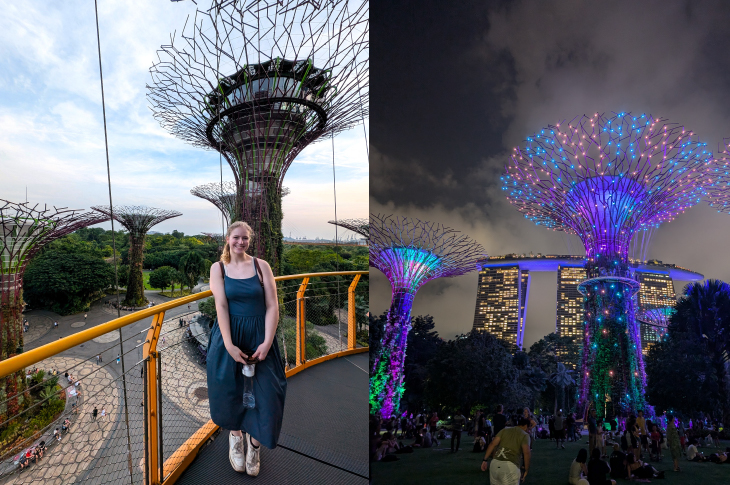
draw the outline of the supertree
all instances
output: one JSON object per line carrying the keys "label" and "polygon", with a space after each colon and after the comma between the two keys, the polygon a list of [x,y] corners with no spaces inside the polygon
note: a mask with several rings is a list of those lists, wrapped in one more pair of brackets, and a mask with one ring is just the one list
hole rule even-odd
{"label": "supertree", "polygon": [[670,306],[647,309],[636,317],[641,326],[642,351],[646,352],[651,345],[663,339],[667,332],[670,319],[675,312],[674,308]]}
{"label": "supertree", "polygon": [[369,239],[370,234],[369,223],[369,219],[359,218],[354,219],[340,219],[336,220],[328,221],[328,223],[339,226],[354,232],[363,236],[364,238]]}
{"label": "supertree", "polygon": [[604,402],[611,402],[615,411],[641,408],[644,404],[645,377],[639,328],[635,318],[635,295],[640,286],[629,265],[628,254],[633,235],[672,220],[677,214],[702,200],[712,163],[712,155],[689,129],[646,114],[614,113],[608,116],[596,113],[546,127],[528,139],[525,147],[514,149],[502,180],[509,201],[528,219],[537,224],[578,236],[585,246],[587,279],[578,286],[584,297],[585,322],[579,402],[585,406],[594,400],[601,415],[608,409]]}
{"label": "supertree", "polygon": [[722,213],[730,213],[730,138],[725,138],[719,148],[715,161],[714,168],[711,175],[713,183],[708,189],[707,200],[710,206]]}
{"label": "supertree", "polygon": [[[226,222],[227,227],[230,223],[241,219],[238,215],[241,205],[238,198],[236,183],[232,181],[225,181],[223,182],[214,182],[194,187],[190,192],[193,195],[208,201],[215,205],[222,213]],[[286,187],[282,187],[281,196],[283,197],[289,194],[290,190]]]}
{"label": "supertree", "polygon": [[219,151],[233,169],[239,206],[236,216],[249,223],[257,235],[252,242],[252,254],[268,260],[275,274],[279,274],[283,249],[281,198],[282,180],[297,155],[309,144],[323,137],[329,137],[363,122],[368,110],[369,36],[368,1],[333,0],[325,2],[302,2],[298,0],[283,0],[268,3],[233,1],[215,3],[209,11],[197,11],[193,22],[186,24],[182,34],[158,51],[159,61],[151,67],[152,81],[147,92],[155,118],[172,134],[196,146]]}
{"label": "supertree", "polygon": [[[30,261],[49,243],[81,228],[107,221],[108,217],[100,213],[44,206],[15,203],[0,199],[0,228],[2,232],[0,239],[0,361],[9,358],[23,351],[22,311],[24,305],[22,290],[24,273]],[[19,389],[24,387],[25,379],[19,372],[5,377],[2,382],[6,397],[17,395]],[[16,415],[18,408],[17,399],[10,399],[6,416]]]}
{"label": "supertree", "polygon": [[129,273],[124,304],[136,307],[146,304],[147,300],[144,294],[143,276],[142,272],[144,256],[144,244],[147,233],[155,225],[168,219],[183,215],[176,211],[138,206],[114,206],[112,211],[109,206],[93,206],[92,209],[113,218],[126,228],[129,234]]}
{"label": "supertree", "polygon": [[477,260],[487,257],[483,247],[460,232],[438,224],[405,217],[377,215],[370,215],[370,244],[369,249],[370,265],[382,271],[391,283],[392,298],[381,342],[381,350],[375,357],[371,370],[369,402],[371,414],[380,413],[383,418],[388,418],[397,413],[404,388],[403,368],[408,334],[411,327],[411,310],[414,298],[419,288],[427,282],[437,278],[459,276],[478,269]]}

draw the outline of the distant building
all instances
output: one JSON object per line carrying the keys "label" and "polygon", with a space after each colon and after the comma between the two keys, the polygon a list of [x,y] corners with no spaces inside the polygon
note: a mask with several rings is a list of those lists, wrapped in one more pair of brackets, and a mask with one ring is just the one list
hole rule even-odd
{"label": "distant building", "polygon": [[486,331],[510,343],[521,347],[524,335],[524,320],[529,280],[529,271],[520,271],[519,266],[508,266],[493,268],[481,268],[478,276],[479,280],[474,323],[473,328]]}
{"label": "distant building", "polygon": [[[585,257],[570,255],[511,255],[491,257],[479,262],[480,267],[473,329],[486,331],[521,348],[524,340],[526,311],[529,305],[529,284],[531,272],[552,271],[557,273],[556,305],[557,309],[555,331],[562,336],[571,336],[580,340],[583,330],[583,298],[576,288],[585,277]],[[704,279],[703,275],[675,265],[654,260],[645,262],[635,261],[630,262],[641,285],[637,298],[638,314],[645,313],[650,310],[674,306],[676,299],[673,280],[698,281]],[[662,330],[641,320],[643,350],[662,335]]]}

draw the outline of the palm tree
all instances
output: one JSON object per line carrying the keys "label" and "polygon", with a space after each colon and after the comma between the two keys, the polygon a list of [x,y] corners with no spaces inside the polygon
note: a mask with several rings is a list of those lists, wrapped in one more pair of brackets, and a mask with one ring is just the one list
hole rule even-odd
{"label": "palm tree", "polygon": [[205,262],[201,255],[196,251],[190,251],[180,259],[179,270],[183,275],[184,280],[192,292],[192,288],[197,283],[198,279],[205,271]]}
{"label": "palm tree", "polygon": [[684,290],[684,294],[676,304],[676,312],[672,317],[670,323],[670,331],[677,337],[684,335],[691,339],[701,343],[711,357],[719,387],[723,418],[729,418],[730,409],[728,405],[727,366],[730,359],[730,285],[719,280],[710,280],[688,284]]}
{"label": "palm tree", "polygon": [[[569,386],[575,385],[575,381],[572,375],[574,371],[566,368],[563,363],[557,362],[557,371],[550,375],[549,381],[560,391],[560,399],[561,409],[564,409],[564,400],[565,388]],[[557,394],[556,392],[555,403],[555,415],[557,412],[558,407],[557,404]]]}

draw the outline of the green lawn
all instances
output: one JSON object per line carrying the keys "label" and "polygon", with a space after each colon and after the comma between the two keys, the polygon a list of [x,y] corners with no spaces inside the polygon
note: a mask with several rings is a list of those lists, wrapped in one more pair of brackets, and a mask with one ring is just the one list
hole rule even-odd
{"label": "green lawn", "polygon": [[[455,454],[450,454],[450,440],[441,441],[439,448],[423,449],[415,449],[413,454],[397,455],[400,461],[383,463],[379,462],[371,463],[371,476],[373,485],[389,484],[414,484],[423,485],[436,484],[483,485],[489,483],[488,472],[481,472],[480,467],[483,453],[472,453],[473,438],[463,433],[461,450]],[[525,483],[539,485],[566,485],[569,468],[572,461],[581,447],[587,448],[587,440],[582,443],[566,443],[566,450],[555,449],[555,443],[547,440],[537,440],[533,449],[531,466]],[[666,479],[655,483],[691,485],[697,484],[708,485],[730,484],[730,466],[710,463],[690,463],[685,460],[680,463],[683,472],[677,473],[672,472],[672,464],[668,450],[665,450],[664,460],[659,463],[650,462],[657,470],[666,470]],[[699,448],[707,455],[715,450],[714,448]],[[726,440],[722,445],[722,450],[730,444]],[[620,479],[618,483],[635,483]],[[405,444],[410,444],[413,440],[407,440]]]}

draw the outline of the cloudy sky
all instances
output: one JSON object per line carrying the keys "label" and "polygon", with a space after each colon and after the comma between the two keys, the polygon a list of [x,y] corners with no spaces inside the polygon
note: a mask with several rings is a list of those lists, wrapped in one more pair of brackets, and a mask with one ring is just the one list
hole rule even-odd
{"label": "cloudy sky", "polygon": [[[527,1],[423,2],[398,6],[390,2],[374,2],[372,10],[371,148],[370,211],[411,216],[442,223],[462,231],[480,242],[489,254],[522,253],[564,254],[580,245],[579,241],[531,224],[506,202],[498,182],[509,151],[545,125],[587,113],[619,111],[646,113],[688,126],[713,148],[730,134],[730,31],[730,3],[719,1],[622,1],[600,2],[564,0],[535,2]],[[730,279],[730,259],[727,255],[727,242],[730,238],[730,215],[719,214],[704,205],[694,207],[657,231],[647,256],[696,270],[708,278]],[[472,329],[477,275],[428,282],[418,293],[412,313],[434,315],[440,334],[449,338]],[[555,329],[555,273],[540,273],[533,279],[527,318],[526,346]],[[390,285],[381,273],[373,269],[371,310],[378,313],[388,309]]]}
{"label": "cloudy sky", "polygon": [[[86,210],[92,205],[109,204],[93,0],[60,2],[11,2],[4,5],[0,22],[0,134],[0,198],[16,202],[28,201]],[[166,232],[176,229],[186,233],[221,232],[220,213],[213,205],[190,194],[191,187],[220,180],[219,155],[186,144],[165,132],[152,117],[146,98],[146,85],[150,80],[149,71],[160,45],[170,43],[171,32],[179,31],[196,6],[191,2],[98,0],[113,196],[114,204],[133,204],[179,210],[184,216],[157,225],[154,230]],[[335,228],[326,221],[334,218],[332,142],[328,139],[305,148],[290,168],[283,184],[292,191],[283,201],[285,235],[332,238]],[[334,138],[338,217],[343,218],[366,217],[368,206],[368,161],[363,126],[358,126]],[[222,173],[225,180],[234,180],[225,160]],[[205,0],[197,2],[201,8],[208,8]]]}

